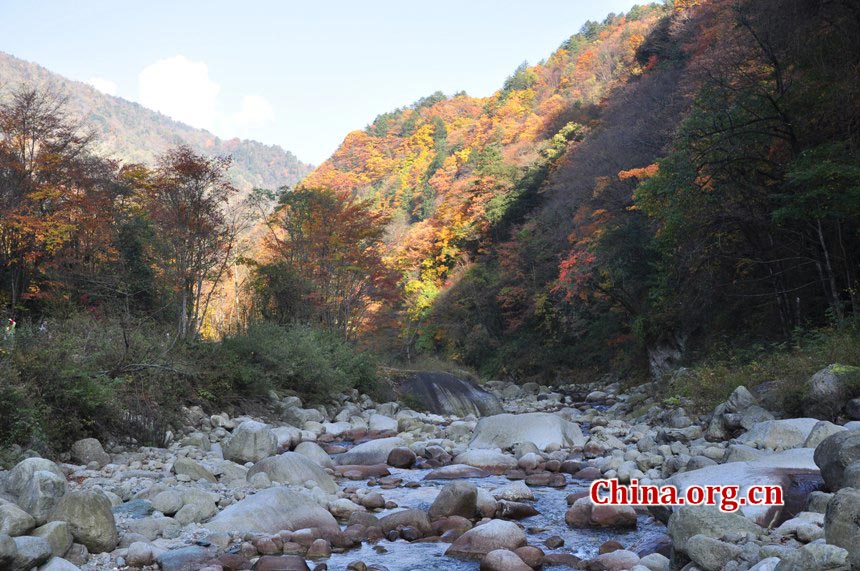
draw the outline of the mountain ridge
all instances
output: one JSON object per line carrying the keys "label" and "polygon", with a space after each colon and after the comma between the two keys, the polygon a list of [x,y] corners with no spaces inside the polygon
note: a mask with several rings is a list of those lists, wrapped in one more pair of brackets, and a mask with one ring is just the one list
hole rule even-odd
{"label": "mountain ridge", "polygon": [[301,161],[291,152],[279,146],[236,137],[224,139],[206,130],[188,125],[133,101],[104,93],[84,82],[68,78],[50,70],[37,63],[0,51],[0,96],[18,86],[31,84],[53,89],[66,98],[68,111],[86,126],[93,129],[97,136],[95,147],[100,154],[130,162],[152,163],[156,156],[181,143],[187,144],[199,152],[215,155],[231,155],[233,159],[231,174],[234,184],[243,190],[259,187],[272,188],[295,185],[314,169],[313,165]]}

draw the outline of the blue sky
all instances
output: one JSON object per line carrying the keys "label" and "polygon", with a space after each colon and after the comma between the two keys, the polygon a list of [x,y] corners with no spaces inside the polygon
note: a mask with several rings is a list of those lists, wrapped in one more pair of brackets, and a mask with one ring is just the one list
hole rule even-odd
{"label": "blue sky", "polygon": [[224,137],[239,136],[285,147],[304,160],[318,164],[334,151],[347,132],[365,127],[376,115],[410,103],[437,90],[450,94],[462,90],[479,97],[493,93],[521,61],[538,62],[589,19],[601,20],[609,13],[626,11],[637,2],[625,0],[435,0],[429,3],[382,0],[311,2],[263,0],[230,1],[154,0],[143,2],[96,0],[0,0],[0,49],[71,78],[91,82],[103,90],[140,103]]}

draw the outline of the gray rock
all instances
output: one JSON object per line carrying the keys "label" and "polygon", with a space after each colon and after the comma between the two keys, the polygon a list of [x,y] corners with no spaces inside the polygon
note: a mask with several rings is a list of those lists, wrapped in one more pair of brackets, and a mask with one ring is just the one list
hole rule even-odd
{"label": "gray rock", "polygon": [[455,457],[454,463],[471,466],[495,474],[501,474],[509,470],[517,467],[517,461],[512,455],[506,454],[497,449],[468,449]]}
{"label": "gray rock", "polygon": [[[664,483],[676,486],[680,491],[686,491],[691,485],[741,485],[742,494],[746,494],[750,487],[756,485],[780,485],[785,490],[790,490],[794,482],[808,481],[817,479],[819,472],[812,458],[814,450],[807,448],[797,448],[774,454],[768,454],[757,460],[746,462],[736,462],[711,466],[692,471],[675,473]],[[771,505],[748,505],[740,506],[740,513],[765,528],[779,517],[785,506]]]}
{"label": "gray rock", "polygon": [[111,462],[110,456],[106,453],[101,444],[96,438],[87,438],[78,441],[73,444],[71,448],[72,458],[83,465],[87,465],[93,462],[97,463],[100,468]]}
{"label": "gray rock", "polygon": [[177,457],[173,466],[173,471],[178,475],[187,475],[193,481],[205,480],[215,484],[217,481],[214,475],[206,468],[196,461],[186,457]]}
{"label": "gray rock", "polygon": [[803,414],[821,419],[832,420],[836,418],[848,399],[856,397],[852,392],[857,390],[853,387],[860,376],[860,368],[836,364],[832,364],[814,374],[810,380],[807,392],[802,401]]}
{"label": "gray rock", "polygon": [[375,432],[396,432],[398,428],[398,422],[393,418],[379,414],[372,414],[368,422],[369,430]]}
{"label": "gray rock", "polygon": [[131,520],[125,524],[129,533],[137,534],[144,537],[151,542],[161,537],[168,538],[178,537],[181,531],[181,526],[176,520],[171,517],[148,517],[143,519]]}
{"label": "gray rock", "polygon": [[838,432],[846,430],[843,426],[840,426],[828,421],[819,421],[813,428],[804,444],[804,447],[811,448],[817,447],[824,439]]}
{"label": "gray rock", "polygon": [[13,569],[23,571],[27,571],[48,561],[52,556],[52,550],[50,544],[42,538],[27,536],[13,538],[17,549],[15,561],[13,565]]}
{"label": "gray rock", "polygon": [[28,482],[32,479],[35,472],[42,470],[51,472],[64,479],[64,474],[56,464],[47,459],[33,457],[23,460],[10,470],[6,484],[6,490],[16,498],[22,493]]}
{"label": "gray rock", "polygon": [[68,492],[60,501],[50,516],[51,521],[68,521],[73,537],[76,541],[86,546],[91,553],[99,553],[112,551],[118,545],[118,534],[110,500],[101,491],[93,490]]}
{"label": "gray rock", "polygon": [[670,567],[670,559],[659,553],[652,553],[641,558],[638,564],[645,567],[651,571],[669,571]]}
{"label": "gray rock", "polygon": [[183,505],[182,495],[174,490],[166,490],[159,493],[152,499],[152,505],[155,510],[164,514],[171,516],[180,510]]}
{"label": "gray rock", "polygon": [[792,418],[794,419],[773,420],[759,423],[752,427],[749,431],[738,438],[738,442],[755,448],[775,450],[784,450],[803,446],[818,421],[814,418]]}
{"label": "gray rock", "polygon": [[852,488],[844,488],[836,492],[828,504],[824,524],[825,536],[827,543],[843,548],[849,552],[852,565],[860,565],[860,490]]}
{"label": "gray rock", "polygon": [[726,450],[726,455],[724,459],[724,463],[739,462],[745,462],[757,460],[768,452],[761,450],[742,444],[730,444]]}
{"label": "gray rock", "polygon": [[515,553],[506,549],[498,549],[490,552],[483,557],[480,564],[480,571],[532,571],[532,568],[528,565]]}
{"label": "gray rock", "polygon": [[247,475],[249,479],[260,472],[266,474],[271,482],[303,486],[306,482],[311,481],[318,485],[323,490],[328,493],[335,493],[338,489],[334,479],[317,464],[297,452],[286,452],[277,456],[270,457],[258,462],[249,470]]}
{"label": "gray rock", "polygon": [[460,516],[470,520],[474,518],[477,508],[477,488],[474,484],[467,482],[454,482],[443,487],[431,505],[428,513],[431,520],[434,520],[454,515]]}
{"label": "gray rock", "polygon": [[496,396],[484,390],[471,381],[440,372],[419,372],[404,381],[400,389],[403,394],[407,394],[418,400],[428,411],[436,414],[453,415],[463,417],[473,414],[477,416],[488,416],[503,413],[501,404]]}
{"label": "gray rock", "polygon": [[151,515],[155,510],[153,504],[149,500],[143,499],[132,499],[134,500],[117,505],[112,508],[113,514],[122,515],[135,519],[139,519]]}
{"label": "gray rock", "polygon": [[40,525],[46,522],[49,515],[55,506],[66,492],[66,479],[49,470],[36,470],[30,480],[25,484],[18,497],[18,505],[34,518],[36,525]]}
{"label": "gray rock", "polygon": [[751,533],[756,536],[762,534],[762,528],[750,520],[739,514],[722,512],[715,506],[683,506],[676,509],[670,517],[668,524],[668,533],[672,538],[675,548],[686,553],[687,543],[693,536],[702,535],[715,539],[719,539],[732,532]]}
{"label": "gray rock", "polygon": [[850,567],[848,563],[848,553],[845,549],[832,545],[814,543],[806,545],[799,549],[791,551],[785,555],[775,569],[777,571],[849,571]]}
{"label": "gray rock", "polygon": [[337,464],[342,465],[367,465],[386,464],[389,455],[394,448],[406,446],[406,442],[399,437],[386,438],[371,440],[358,445],[337,457]]}
{"label": "gray rock", "polygon": [[721,571],[727,563],[739,557],[742,551],[740,547],[701,534],[697,534],[688,539],[686,545],[686,553],[695,563],[707,571]]}
{"label": "gray rock", "polygon": [[203,568],[205,564],[217,555],[217,549],[213,546],[206,547],[196,546],[191,546],[163,552],[158,555],[156,561],[162,571],[197,571]]}
{"label": "gray rock", "polygon": [[53,555],[57,557],[63,556],[69,549],[73,542],[73,537],[69,526],[67,522],[53,521],[35,529],[31,532],[34,537],[39,537],[47,541],[51,547]]}
{"label": "gray rock", "polygon": [[283,420],[293,426],[301,428],[308,422],[318,422],[322,423],[325,419],[321,412],[316,409],[306,409],[298,407],[291,407],[286,409],[283,415]]}
{"label": "gray rock", "polygon": [[603,571],[621,571],[633,568],[639,562],[639,558],[634,552],[622,549],[601,554],[596,558],[597,568]]}
{"label": "gray rock", "polygon": [[340,530],[337,522],[331,514],[312,500],[306,494],[294,491],[286,487],[274,487],[259,492],[226,508],[203,526],[214,532],[234,532],[247,533],[252,532],[273,534],[283,530],[295,530],[314,527],[326,530]]}
{"label": "gray rock", "polygon": [[164,553],[164,549],[158,547],[149,543],[137,541],[131,544],[128,548],[126,560],[129,565],[135,567],[143,567],[151,565],[155,563],[157,558]]}
{"label": "gray rock", "polygon": [[845,413],[847,417],[853,420],[860,420],[860,398],[855,398],[848,401],[845,406]]}
{"label": "gray rock", "polygon": [[832,435],[824,439],[815,449],[814,460],[820,469],[821,473],[828,490],[835,491],[843,487],[843,478],[845,469],[851,464],[860,459],[860,431],[846,430]]}
{"label": "gray rock", "polygon": [[180,525],[186,525],[194,522],[199,523],[207,520],[214,516],[219,511],[215,502],[217,496],[196,490],[190,489],[183,492],[183,507],[172,516]]}
{"label": "gray rock", "polygon": [[302,435],[300,429],[293,426],[282,426],[271,429],[275,435],[277,440],[277,444],[279,448],[287,449],[291,449],[298,445],[301,441]]}
{"label": "gray rock", "polygon": [[843,472],[842,486],[850,488],[860,488],[860,460],[857,460],[848,465]]}
{"label": "gray rock", "polygon": [[314,442],[302,442],[296,446],[294,452],[303,456],[304,456],[316,464],[323,468],[334,468],[334,463],[330,456],[319,445]]}
{"label": "gray rock", "polygon": [[432,529],[431,523],[426,512],[419,509],[406,509],[391,513],[383,517],[379,520],[379,524],[383,531],[385,533],[405,527],[410,527],[418,531],[422,537],[432,535]]}
{"label": "gray rock", "polygon": [[516,523],[500,520],[492,520],[487,523],[472,528],[456,539],[446,551],[446,555],[460,558],[471,559],[481,558],[490,552],[499,549],[506,549],[512,551],[527,544],[525,533]]}
{"label": "gray rock", "polygon": [[10,569],[14,563],[17,556],[17,547],[12,537],[5,533],[0,533],[0,569]]}
{"label": "gray rock", "polygon": [[69,561],[60,557],[54,556],[45,564],[39,567],[39,571],[81,571],[80,568]]}
{"label": "gray rock", "polygon": [[469,447],[476,449],[509,448],[528,442],[535,444],[541,450],[545,450],[549,447],[566,448],[584,445],[586,441],[579,426],[553,414],[536,412],[523,414],[501,414],[482,418],[477,425]]}
{"label": "gray rock", "polygon": [[14,537],[22,535],[34,528],[36,524],[34,518],[14,504],[0,499],[0,534],[6,534]]}
{"label": "gray rock", "polygon": [[267,425],[254,421],[245,421],[236,428],[231,437],[224,446],[224,457],[237,463],[258,462],[273,455],[277,452],[277,438]]}

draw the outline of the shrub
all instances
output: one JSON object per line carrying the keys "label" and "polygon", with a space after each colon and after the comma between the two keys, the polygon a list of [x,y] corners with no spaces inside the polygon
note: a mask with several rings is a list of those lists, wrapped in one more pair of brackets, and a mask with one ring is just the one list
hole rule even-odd
{"label": "shrub", "polygon": [[830,364],[849,366],[860,366],[860,322],[854,320],[845,322],[841,326],[798,332],[792,344],[767,347],[759,346],[751,350],[714,352],[709,359],[677,376],[672,382],[670,390],[691,398],[703,409],[710,409],[718,403],[725,400],[737,386],[744,385],[750,389],[765,383],[774,383],[785,411],[789,413],[798,413],[810,378],[814,373]]}
{"label": "shrub", "polygon": [[221,343],[201,345],[197,349],[197,359],[200,364],[203,384],[211,392],[214,385],[220,393],[230,393],[248,398],[263,396],[270,390],[294,392],[309,402],[322,402],[353,388],[375,395],[381,388],[375,360],[369,353],[356,350],[351,344],[339,337],[304,325],[280,326],[268,323],[260,323],[250,327],[246,333],[226,338]]}

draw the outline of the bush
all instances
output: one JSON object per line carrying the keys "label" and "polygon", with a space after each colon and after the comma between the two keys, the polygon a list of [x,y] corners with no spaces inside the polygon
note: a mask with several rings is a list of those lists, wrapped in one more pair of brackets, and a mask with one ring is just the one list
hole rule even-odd
{"label": "bush", "polygon": [[369,353],[358,351],[343,339],[306,326],[283,327],[262,322],[245,333],[216,342],[174,343],[173,331],[148,321],[131,328],[124,322],[86,315],[19,326],[14,338],[0,346],[0,450],[17,445],[47,454],[68,450],[76,439],[92,436],[106,442],[121,442],[163,446],[166,432],[179,426],[182,404],[204,404],[213,408],[268,396],[269,391],[294,392],[310,403],[324,402],[352,388],[378,396],[384,384],[378,376],[376,361]]}
{"label": "bush", "polygon": [[203,344],[197,347],[197,360],[202,368],[199,377],[208,391],[213,387],[221,394],[229,393],[250,398],[263,396],[271,390],[294,392],[308,402],[323,402],[352,388],[376,395],[382,386],[377,373],[376,360],[368,353],[359,351],[341,338],[304,325],[280,326],[268,323],[253,324],[246,333],[226,338],[219,344]]}
{"label": "bush", "polygon": [[744,385],[750,389],[765,383],[774,383],[782,402],[783,409],[790,414],[799,413],[802,397],[806,390],[809,379],[814,373],[830,364],[836,363],[847,366],[860,366],[860,322],[851,319],[838,327],[797,332],[793,344],[768,347],[759,346],[745,351],[738,350],[719,352],[715,351],[710,358],[675,378],[667,392],[692,398],[702,410],[710,410],[718,403],[724,401],[738,385]]}
{"label": "bush", "polygon": [[159,444],[183,401],[176,396],[184,374],[163,364],[162,357],[172,344],[164,331],[151,325],[134,329],[124,328],[120,322],[86,315],[79,315],[63,320],[48,320],[38,325],[26,324],[19,326],[14,339],[7,343],[0,365],[0,447],[18,444],[45,453],[67,449],[77,439],[93,435],[105,441],[115,439],[143,444]]}

